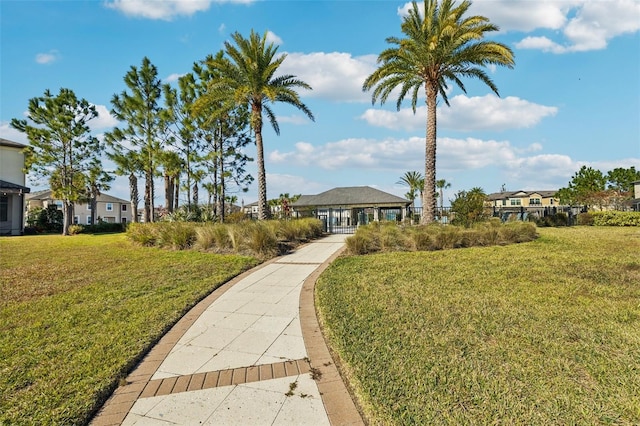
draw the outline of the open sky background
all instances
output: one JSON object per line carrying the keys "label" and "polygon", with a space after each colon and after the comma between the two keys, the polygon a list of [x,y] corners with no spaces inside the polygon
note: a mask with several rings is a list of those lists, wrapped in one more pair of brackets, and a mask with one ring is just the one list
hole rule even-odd
{"label": "open sky background", "polygon": [[[422,98],[415,116],[407,101],[398,113],[394,99],[383,105],[371,105],[371,94],[361,92],[363,80],[375,69],[377,55],[388,46],[386,37],[401,36],[400,23],[410,4],[402,1],[224,1],[199,0],[173,1],[156,0],[54,1],[0,0],[0,137],[27,144],[27,137],[9,127],[10,119],[24,117],[29,99],[65,87],[96,105],[101,116],[90,125],[97,136],[118,124],[109,114],[111,96],[127,89],[122,79],[132,65],[139,66],[145,55],[156,65],[164,82],[172,82],[192,69],[193,63],[219,51],[235,30],[248,37],[251,29],[264,33],[287,55],[281,73],[294,74],[314,88],[300,94],[315,116],[315,123],[289,105],[275,106],[282,133],[278,137],[267,124],[264,129],[268,198],[276,198],[280,193],[315,194],[335,187],[368,185],[403,197],[408,189],[396,183],[407,170],[424,171],[424,148],[426,109]],[[640,0],[475,0],[470,11],[489,18],[502,29],[489,37],[509,45],[515,52],[516,67],[492,69],[490,73],[500,91],[500,98],[479,82],[465,79],[467,94],[452,86],[449,96],[451,108],[439,102],[437,179],[446,179],[453,186],[445,192],[445,206],[457,191],[479,186],[489,193],[499,191],[503,185],[508,190],[553,190],[567,185],[571,177],[583,164],[606,172],[617,167],[640,167]],[[128,200],[127,180],[118,177],[109,193]],[[247,204],[257,200],[257,182],[247,192],[237,196]],[[46,188],[46,182],[28,181],[33,190]],[[162,204],[162,186],[158,184],[156,204]],[[254,163],[248,169],[256,176]]]}

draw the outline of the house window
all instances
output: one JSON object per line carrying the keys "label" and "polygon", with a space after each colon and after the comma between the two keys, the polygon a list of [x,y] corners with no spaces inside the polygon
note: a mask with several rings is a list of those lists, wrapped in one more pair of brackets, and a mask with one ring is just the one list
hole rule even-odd
{"label": "house window", "polygon": [[113,211],[113,204],[111,203],[107,203],[106,206],[106,211]]}
{"label": "house window", "polygon": [[8,204],[8,196],[0,196],[0,222],[4,222],[8,221],[8,209],[9,211]]}
{"label": "house window", "polygon": [[72,222],[76,225],[80,224],[79,223],[79,216],[74,216],[74,221]]}
{"label": "house window", "polygon": [[121,211],[125,212],[126,210],[127,212],[127,206],[126,204],[122,204],[121,207]]}
{"label": "house window", "polygon": [[87,225],[91,225],[92,223],[92,219],[90,215],[88,217],[87,215],[86,221]]}
{"label": "house window", "polygon": [[554,199],[552,199],[554,198],[550,199],[550,205],[554,205]]}
{"label": "house window", "polygon": [[88,203],[87,206],[87,210],[92,210],[92,208],[91,203]]}
{"label": "house window", "polygon": [[529,203],[531,205],[541,205],[542,203],[540,198],[530,198]]}
{"label": "house window", "polygon": [[511,199],[510,201],[510,205],[513,206],[520,206],[521,204],[521,199]]}
{"label": "house window", "polygon": [[122,219],[121,217],[121,223],[126,224],[127,222],[127,218],[123,217]]}
{"label": "house window", "polygon": [[508,200],[504,199],[502,201],[502,206],[506,206],[507,205],[507,201]]}

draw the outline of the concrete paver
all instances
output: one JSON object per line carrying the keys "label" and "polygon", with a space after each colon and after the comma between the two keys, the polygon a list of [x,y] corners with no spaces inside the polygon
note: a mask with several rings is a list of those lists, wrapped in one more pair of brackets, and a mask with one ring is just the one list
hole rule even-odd
{"label": "concrete paver", "polygon": [[[149,355],[152,359],[142,364],[126,379],[132,383],[124,387],[137,386],[136,392],[116,390],[127,401],[118,401],[126,412],[120,413],[107,403],[93,421],[93,425],[114,424],[132,425],[199,424],[232,425],[325,425],[342,423],[341,409],[327,408],[323,399],[350,399],[345,389],[341,394],[327,387],[328,395],[322,395],[320,385],[309,374],[312,368],[336,368],[328,363],[314,365],[304,340],[313,336],[312,348],[324,346],[318,337],[317,322],[308,305],[314,302],[309,296],[301,297],[301,293],[310,276],[318,275],[321,266],[344,247],[344,235],[333,235],[306,245],[247,274],[212,298],[207,306],[199,305],[187,315],[190,323],[180,325],[181,335],[166,336]],[[353,419],[353,408],[349,418],[350,425]],[[305,305],[301,319],[301,302]],[[323,362],[327,356],[322,352]]]}

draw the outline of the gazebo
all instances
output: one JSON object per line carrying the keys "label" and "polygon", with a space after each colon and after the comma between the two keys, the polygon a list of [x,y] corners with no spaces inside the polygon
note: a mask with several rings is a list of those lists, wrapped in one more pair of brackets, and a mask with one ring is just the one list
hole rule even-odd
{"label": "gazebo", "polygon": [[332,189],[316,195],[303,195],[291,205],[296,216],[316,216],[326,224],[326,231],[333,233],[354,233],[357,226],[374,221],[400,221],[409,215],[409,208],[411,201],[368,186],[361,186],[357,187],[341,187]]}

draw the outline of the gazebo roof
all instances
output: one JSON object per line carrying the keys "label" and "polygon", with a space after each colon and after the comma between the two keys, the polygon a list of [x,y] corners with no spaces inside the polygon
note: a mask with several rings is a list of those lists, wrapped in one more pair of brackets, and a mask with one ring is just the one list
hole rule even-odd
{"label": "gazebo roof", "polygon": [[332,189],[316,195],[302,195],[297,201],[292,204],[293,207],[321,207],[340,206],[344,207],[349,206],[407,206],[411,204],[411,201],[368,186],[361,186],[357,187],[341,187]]}

